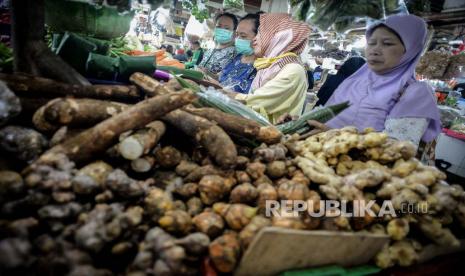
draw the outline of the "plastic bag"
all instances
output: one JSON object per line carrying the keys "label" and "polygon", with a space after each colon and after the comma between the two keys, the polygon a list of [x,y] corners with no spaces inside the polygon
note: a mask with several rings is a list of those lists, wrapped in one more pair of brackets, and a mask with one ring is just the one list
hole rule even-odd
{"label": "plastic bag", "polygon": [[442,105],[438,105],[442,127],[446,128],[450,128],[452,124],[455,120],[461,116],[459,112],[459,110],[446,106]]}
{"label": "plastic bag", "polygon": [[212,107],[216,108],[226,113],[236,115],[255,121],[264,126],[271,125],[271,123],[263,116],[240,102],[230,98],[222,93],[217,91],[211,87],[207,89],[203,89],[199,94],[198,92],[199,101],[203,106]]}
{"label": "plastic bag", "polygon": [[187,37],[191,37],[193,38],[188,40],[193,41],[198,41],[199,39],[204,37],[209,31],[209,29],[206,23],[206,22],[201,23],[200,21],[195,18],[195,16],[191,15],[187,24],[184,32]]}
{"label": "plastic bag", "polygon": [[350,28],[353,23],[361,17],[366,17],[374,19],[382,19],[390,15],[395,14],[408,13],[408,10],[403,0],[330,0],[326,1],[318,0],[304,0],[302,1],[290,0],[288,2],[294,18],[316,26],[323,31],[327,31],[332,25],[337,32],[342,32]]}
{"label": "plastic bag", "polygon": [[465,118],[463,117],[457,117],[452,123],[450,129],[457,132],[464,134],[465,134]]}

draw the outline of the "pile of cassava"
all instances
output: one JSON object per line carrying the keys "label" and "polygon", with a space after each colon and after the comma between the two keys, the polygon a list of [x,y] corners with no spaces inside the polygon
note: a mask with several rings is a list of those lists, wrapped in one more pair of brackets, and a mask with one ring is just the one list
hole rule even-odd
{"label": "pile of cassava", "polygon": [[[423,165],[414,158],[416,149],[412,144],[389,139],[385,134],[367,130],[360,133],[353,128],[335,129],[302,139],[297,135],[284,137],[274,126],[262,126],[254,121],[206,107],[198,107],[195,93],[182,88],[175,80],[163,84],[137,72],[130,78],[134,86],[75,86],[40,78],[21,75],[0,75],[2,82],[0,100],[0,145],[2,153],[0,168],[0,274],[5,275],[35,274],[48,275],[190,275],[233,272],[256,234],[263,228],[272,226],[306,230],[362,231],[389,235],[393,241],[373,260],[378,266],[411,265],[417,261],[422,246],[433,243],[450,246],[459,246],[459,232],[465,225],[465,195],[461,186],[447,184],[443,173],[435,168]],[[299,200],[307,202],[312,211],[320,210],[324,199],[353,201],[376,200],[370,208],[377,214],[387,199],[391,201],[397,215],[351,217],[335,216],[326,210],[324,217],[315,217],[306,212],[290,213],[284,208],[271,216],[266,216],[266,200]],[[405,202],[426,212],[401,212]],[[250,146],[251,142],[258,143],[258,147]]]}

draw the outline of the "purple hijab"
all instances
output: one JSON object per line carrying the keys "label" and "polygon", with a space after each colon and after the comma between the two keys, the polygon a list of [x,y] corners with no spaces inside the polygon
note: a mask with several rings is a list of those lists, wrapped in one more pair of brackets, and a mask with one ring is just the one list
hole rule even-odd
{"label": "purple hijab", "polygon": [[[379,75],[374,72],[365,64],[356,72],[340,85],[326,104],[327,106],[346,101],[350,102],[351,106],[326,124],[332,128],[339,128],[350,125],[354,125],[361,130],[367,127],[372,127],[378,131],[384,130],[385,121],[388,118],[416,117],[429,119],[429,124],[422,138],[426,142],[434,140],[441,130],[439,111],[437,107],[432,88],[424,82],[415,81],[415,68],[420,58],[421,53],[425,45],[427,32],[425,22],[419,17],[412,15],[396,15],[388,17],[382,24],[395,31],[401,38],[406,51],[398,65],[383,75]],[[374,28],[380,24],[369,27],[366,33],[367,40],[371,35]]]}

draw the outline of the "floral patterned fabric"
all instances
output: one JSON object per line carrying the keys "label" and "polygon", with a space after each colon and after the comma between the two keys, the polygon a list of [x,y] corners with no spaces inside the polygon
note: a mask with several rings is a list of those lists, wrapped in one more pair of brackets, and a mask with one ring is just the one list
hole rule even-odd
{"label": "floral patterned fabric", "polygon": [[227,64],[231,62],[235,55],[235,46],[225,48],[221,49],[211,49],[205,52],[204,57],[198,67],[203,67],[207,69],[210,73],[217,74],[221,72]]}
{"label": "floral patterned fabric", "polygon": [[241,59],[242,55],[238,55],[224,68],[219,79],[220,82],[223,87],[232,90],[236,92],[241,93],[247,94],[256,75],[256,71],[252,64],[241,63]]}
{"label": "floral patterned fabric", "polygon": [[391,118],[386,120],[385,125],[385,131],[390,137],[405,141],[410,141],[418,146],[423,135],[429,123],[427,119],[423,118],[409,117],[404,118]]}

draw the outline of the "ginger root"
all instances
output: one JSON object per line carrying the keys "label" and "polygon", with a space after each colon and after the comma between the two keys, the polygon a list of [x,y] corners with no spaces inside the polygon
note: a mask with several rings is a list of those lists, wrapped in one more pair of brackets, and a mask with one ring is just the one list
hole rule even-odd
{"label": "ginger root", "polygon": [[395,219],[390,221],[387,226],[387,232],[392,239],[397,240],[401,240],[405,238],[409,232],[410,229],[408,220],[400,218],[401,219]]}

